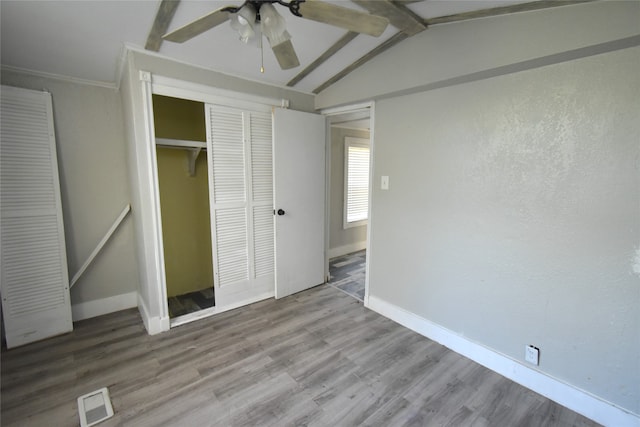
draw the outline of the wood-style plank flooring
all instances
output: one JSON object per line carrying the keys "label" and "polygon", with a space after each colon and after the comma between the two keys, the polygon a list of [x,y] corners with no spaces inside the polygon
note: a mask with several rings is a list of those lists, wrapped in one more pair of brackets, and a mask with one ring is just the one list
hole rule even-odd
{"label": "wood-style plank flooring", "polygon": [[365,289],[366,259],[366,250],[356,252],[330,259],[329,266],[330,279],[327,284],[336,288],[352,296],[362,302],[364,301]]}
{"label": "wood-style plank flooring", "polygon": [[1,421],[2,426],[75,426],[79,425],[76,402],[77,396],[108,386],[116,415],[99,426],[354,426],[592,426],[596,424],[363,307],[357,300],[329,286],[320,286],[278,301],[271,299],[179,327],[160,335],[148,336],[135,309],[78,322],[72,333],[23,347],[2,352]]}

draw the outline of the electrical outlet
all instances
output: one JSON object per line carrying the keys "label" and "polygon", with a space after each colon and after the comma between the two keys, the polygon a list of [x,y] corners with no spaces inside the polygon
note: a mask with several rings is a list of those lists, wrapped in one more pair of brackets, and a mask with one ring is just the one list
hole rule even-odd
{"label": "electrical outlet", "polygon": [[539,365],[539,349],[536,347],[532,345],[527,345],[525,349],[525,360],[530,363],[535,365]]}

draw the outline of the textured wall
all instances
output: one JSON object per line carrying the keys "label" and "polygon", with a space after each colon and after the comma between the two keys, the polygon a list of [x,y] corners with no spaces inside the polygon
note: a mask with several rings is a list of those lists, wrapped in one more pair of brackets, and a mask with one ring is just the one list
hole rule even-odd
{"label": "textured wall", "polygon": [[[2,70],[2,84],[38,90],[48,90],[52,95],[67,251],[70,279],[76,273],[106,233],[129,200],[129,191],[125,158],[125,146],[120,96],[117,90]],[[134,251],[132,222],[129,216],[124,221],[103,250],[72,289],[71,294],[72,305],[128,293],[136,291],[138,274]]]}
{"label": "textured wall", "polygon": [[381,175],[390,175],[390,191],[374,189],[371,253],[370,293],[521,362],[526,344],[534,344],[542,349],[539,370],[635,413],[640,413],[640,279],[638,272],[638,251],[640,244],[640,76],[640,48],[633,48],[486,80],[377,102],[374,181]]}
{"label": "textured wall", "polygon": [[329,249],[333,249],[366,241],[367,230],[366,226],[355,227],[343,229],[344,189],[344,138],[348,136],[369,139],[369,131],[331,127],[331,171],[330,204],[330,222]]}

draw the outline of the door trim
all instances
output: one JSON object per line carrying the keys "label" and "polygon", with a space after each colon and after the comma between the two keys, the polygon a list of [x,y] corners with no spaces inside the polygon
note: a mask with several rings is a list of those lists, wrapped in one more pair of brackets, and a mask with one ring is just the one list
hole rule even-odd
{"label": "door trim", "polygon": [[331,117],[341,115],[348,113],[369,112],[370,128],[370,148],[369,171],[369,199],[366,250],[365,275],[365,290],[364,303],[365,307],[369,307],[369,285],[371,258],[371,233],[373,222],[372,214],[374,175],[375,143],[375,101],[361,103],[332,108],[324,109],[319,112],[327,117],[326,124],[326,176],[325,189],[326,187],[325,202],[325,275],[328,281],[329,273],[329,255],[330,219],[331,163]]}
{"label": "door trim", "polygon": [[[145,275],[152,279],[147,281],[148,301],[139,296],[139,307],[149,335],[167,331],[174,326],[235,308],[240,306],[217,307],[213,310],[204,310],[206,315],[192,319],[188,318],[183,322],[170,322],[167,294],[162,232],[155,138],[155,128],[152,95],[156,94],[211,104],[257,111],[271,111],[273,106],[288,107],[289,100],[263,97],[240,92],[236,92],[162,76],[139,69],[138,78],[141,89],[144,139],[136,141],[136,149],[141,149],[145,152],[143,169],[139,159],[136,167],[141,179],[148,180],[151,191],[143,197],[142,204],[149,204],[153,233],[144,233],[145,263],[140,267],[145,269]],[[151,305],[160,316],[150,316]],[[273,293],[261,295],[262,299],[271,297]]]}

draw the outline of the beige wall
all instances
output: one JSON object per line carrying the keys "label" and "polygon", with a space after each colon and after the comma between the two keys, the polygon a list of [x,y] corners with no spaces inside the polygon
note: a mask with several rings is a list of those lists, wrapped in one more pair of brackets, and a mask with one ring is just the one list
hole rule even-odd
{"label": "beige wall", "polygon": [[[166,148],[158,147],[157,152],[158,176],[159,183],[167,293],[169,297],[213,287],[213,278],[208,185],[208,174],[206,152],[202,151],[197,158],[194,177],[189,175],[187,165],[188,151],[184,149]],[[153,95],[154,116],[156,137],[197,141],[206,141],[204,103]]]}
{"label": "beige wall", "polygon": [[[52,95],[68,262],[70,278],[76,273],[106,233],[129,200],[122,112],[119,93],[114,89],[2,70],[2,84],[32,89],[49,91]],[[138,273],[134,250],[131,218],[127,217],[99,255],[71,291],[71,302],[75,305],[130,293],[137,291]]]}
{"label": "beige wall", "polygon": [[351,252],[351,248],[360,244],[366,244],[367,230],[366,225],[344,229],[343,224],[344,194],[344,141],[345,137],[355,137],[369,139],[369,131],[332,127],[331,130],[331,161],[330,206],[330,219],[329,248],[331,256],[337,256]]}

